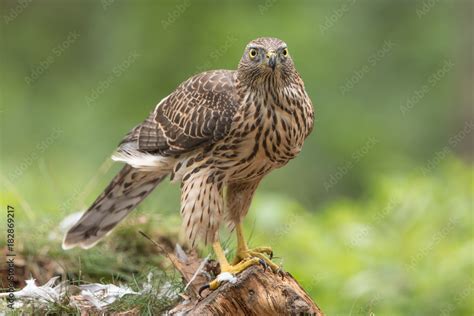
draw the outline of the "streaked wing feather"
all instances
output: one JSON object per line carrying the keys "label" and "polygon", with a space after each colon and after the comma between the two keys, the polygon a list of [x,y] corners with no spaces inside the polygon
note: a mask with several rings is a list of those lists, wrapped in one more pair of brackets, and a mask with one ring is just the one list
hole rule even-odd
{"label": "streaked wing feather", "polygon": [[238,106],[234,86],[234,71],[217,70],[201,73],[189,79],[183,83],[171,94],[161,102],[143,123],[132,130],[126,137],[123,142],[138,141],[138,150],[155,153],[165,156],[176,155],[194,150],[198,147],[209,145],[225,137],[229,131]]}

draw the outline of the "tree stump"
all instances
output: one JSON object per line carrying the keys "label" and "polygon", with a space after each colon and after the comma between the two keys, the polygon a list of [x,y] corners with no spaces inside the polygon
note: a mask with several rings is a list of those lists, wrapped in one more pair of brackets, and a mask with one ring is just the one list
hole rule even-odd
{"label": "tree stump", "polygon": [[269,269],[264,270],[262,266],[258,265],[253,266],[238,274],[236,281],[223,283],[219,288],[213,291],[204,291],[200,297],[198,290],[221,272],[217,261],[199,258],[196,251],[192,250],[186,253],[178,244],[174,251],[167,245],[161,245],[141,232],[146,238],[150,240],[165,254],[182,277],[185,285],[185,294],[181,295],[183,299],[172,309],[168,311],[167,315],[313,315],[320,316],[324,315],[320,308],[316,305],[304,290],[288,272],[284,272],[283,276],[274,273]]}
{"label": "tree stump", "polygon": [[237,283],[232,283],[228,282],[220,286],[217,290],[204,294],[204,299],[197,298],[185,300],[170,311],[170,315],[275,315],[323,315],[320,309],[294,279],[288,272],[282,280],[280,275],[274,273],[268,270],[264,272],[262,267],[258,266],[254,266],[249,268],[237,276]]}

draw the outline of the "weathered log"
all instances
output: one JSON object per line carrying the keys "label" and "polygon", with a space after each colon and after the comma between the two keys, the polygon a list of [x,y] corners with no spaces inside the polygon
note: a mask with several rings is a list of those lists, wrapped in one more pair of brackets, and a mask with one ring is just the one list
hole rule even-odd
{"label": "weathered log", "polygon": [[[185,293],[181,295],[184,299],[168,312],[169,315],[315,315],[319,316],[324,314],[321,310],[292,276],[287,271],[282,275],[274,273],[269,269],[265,269],[259,265],[253,266],[238,274],[235,282],[226,282],[214,291],[206,291],[199,295],[199,289],[220,273],[218,263],[213,260],[201,259],[194,250],[185,253],[178,245],[173,253],[169,247],[164,247],[153,241],[158,248],[167,256],[177,271],[181,274],[185,288]],[[146,237],[151,240],[148,236],[142,233]]]}
{"label": "weathered log", "polygon": [[239,274],[235,283],[227,282],[201,299],[197,298],[185,300],[170,311],[171,315],[275,315],[323,315],[320,309],[290,274],[287,272],[283,278],[269,270],[264,272],[262,266],[253,266]]}

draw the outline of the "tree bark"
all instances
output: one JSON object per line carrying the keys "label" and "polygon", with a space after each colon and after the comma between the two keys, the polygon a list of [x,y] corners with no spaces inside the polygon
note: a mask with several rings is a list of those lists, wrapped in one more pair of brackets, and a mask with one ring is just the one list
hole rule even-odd
{"label": "tree bark", "polygon": [[319,308],[289,273],[283,277],[268,270],[264,272],[262,267],[258,266],[253,266],[238,275],[237,282],[233,283],[227,282],[214,291],[208,293],[204,298],[189,299],[182,302],[170,311],[170,315],[273,315],[324,315]]}
{"label": "tree bark", "polygon": [[155,244],[161,252],[165,254],[182,277],[185,285],[185,294],[180,295],[183,299],[172,309],[166,315],[310,315],[323,316],[324,314],[288,271],[282,275],[274,273],[269,269],[264,270],[262,266],[258,265],[253,266],[238,274],[235,282],[226,282],[222,284],[214,291],[206,291],[199,295],[199,289],[217,276],[221,272],[217,261],[198,258],[197,251],[193,250],[186,253],[178,244],[174,252],[169,245],[162,245],[141,232],[144,236]]}
{"label": "tree bark", "polygon": [[319,315],[324,315],[320,309],[291,275],[285,271],[284,276],[274,273],[268,268],[265,272],[262,266],[258,265],[250,267],[238,275],[235,283],[228,282],[224,283],[217,289],[213,291],[204,291],[201,298],[198,293],[200,287],[208,283],[220,272],[217,262],[200,259],[194,251],[188,254],[180,250],[175,254],[168,253],[168,256],[175,267],[182,275],[184,283],[188,285],[182,301],[170,311],[168,315]]}

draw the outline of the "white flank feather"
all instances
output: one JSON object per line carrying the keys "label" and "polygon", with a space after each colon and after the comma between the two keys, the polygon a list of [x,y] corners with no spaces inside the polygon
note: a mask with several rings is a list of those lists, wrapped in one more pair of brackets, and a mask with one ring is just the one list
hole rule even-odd
{"label": "white flank feather", "polygon": [[132,144],[124,144],[119,151],[112,155],[112,159],[115,161],[124,162],[130,165],[135,168],[143,170],[150,170],[148,171],[157,170],[161,170],[169,165],[169,158],[157,155],[155,155],[138,151]]}

